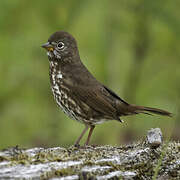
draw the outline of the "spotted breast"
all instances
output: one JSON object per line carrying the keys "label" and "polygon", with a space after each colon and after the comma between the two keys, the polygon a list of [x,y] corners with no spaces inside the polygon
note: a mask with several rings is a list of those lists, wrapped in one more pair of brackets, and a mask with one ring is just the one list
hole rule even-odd
{"label": "spotted breast", "polygon": [[83,123],[82,119],[83,117],[83,113],[85,117],[85,115],[81,108],[80,107],[76,102],[76,101],[69,96],[70,90],[66,87],[64,83],[64,79],[65,77],[60,69],[60,67],[58,67],[58,63],[56,62],[51,61],[50,64],[50,75],[51,89],[53,93],[54,98],[59,107],[63,110],[63,112],[73,119]]}

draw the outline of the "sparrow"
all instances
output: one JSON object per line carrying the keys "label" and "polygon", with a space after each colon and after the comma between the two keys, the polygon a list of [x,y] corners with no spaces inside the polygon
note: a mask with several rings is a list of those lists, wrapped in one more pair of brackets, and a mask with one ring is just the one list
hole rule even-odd
{"label": "sparrow", "polygon": [[97,80],[88,70],[84,65],[81,60],[78,49],[77,43],[75,39],[72,35],[67,32],[61,31],[57,31],[50,36],[47,43],[46,43],[41,46],[47,50],[47,54],[49,61],[50,77],[51,89],[55,100],[57,104],[62,110],[63,112],[71,118],[85,125],[84,129],[75,143],[75,145],[79,145],[79,143],[86,131],[90,128],[88,136],[85,145],[88,145],[92,134],[94,129],[96,125],[108,121],[115,120],[119,122],[123,122],[121,118],[123,116],[134,115],[142,113],[145,114],[156,114],[166,116],[173,116],[170,112],[160,109],[130,104],[117,95],[116,93],[106,86]]}

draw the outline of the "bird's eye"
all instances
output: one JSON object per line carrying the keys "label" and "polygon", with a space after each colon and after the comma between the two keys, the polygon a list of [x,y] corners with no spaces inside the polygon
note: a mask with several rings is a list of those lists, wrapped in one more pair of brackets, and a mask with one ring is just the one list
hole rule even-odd
{"label": "bird's eye", "polygon": [[64,43],[62,42],[58,42],[57,44],[57,48],[60,50],[62,50],[64,47]]}

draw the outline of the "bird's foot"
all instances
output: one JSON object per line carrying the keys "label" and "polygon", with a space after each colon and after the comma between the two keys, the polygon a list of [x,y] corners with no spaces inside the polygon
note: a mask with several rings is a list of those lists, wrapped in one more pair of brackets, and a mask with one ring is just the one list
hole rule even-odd
{"label": "bird's foot", "polygon": [[74,144],[74,147],[79,148],[80,148],[80,144]]}

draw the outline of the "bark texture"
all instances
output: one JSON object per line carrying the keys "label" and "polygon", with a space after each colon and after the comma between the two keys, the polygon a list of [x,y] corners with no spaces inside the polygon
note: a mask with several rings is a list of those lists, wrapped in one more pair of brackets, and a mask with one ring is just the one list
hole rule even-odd
{"label": "bark texture", "polygon": [[61,179],[67,180],[76,179],[147,179],[145,180],[152,179],[180,179],[180,142],[161,142],[162,136],[160,129],[151,129],[148,133],[147,138],[133,144],[116,147],[108,146],[96,146],[76,147],[72,146],[68,148],[56,147],[46,149],[42,148],[22,149],[18,147],[9,148],[5,150],[0,151],[0,179],[52,179],[50,180]]}

